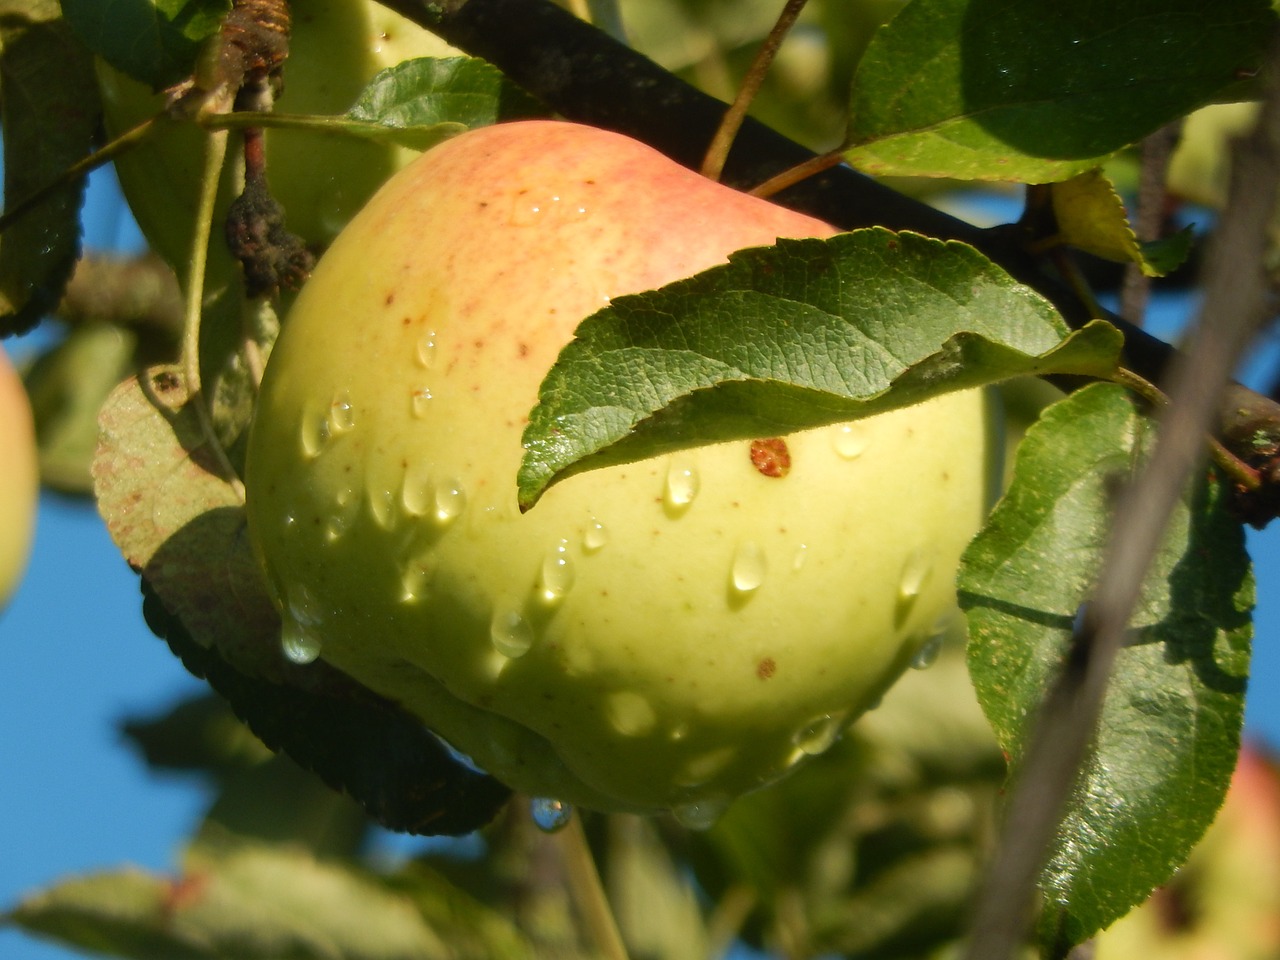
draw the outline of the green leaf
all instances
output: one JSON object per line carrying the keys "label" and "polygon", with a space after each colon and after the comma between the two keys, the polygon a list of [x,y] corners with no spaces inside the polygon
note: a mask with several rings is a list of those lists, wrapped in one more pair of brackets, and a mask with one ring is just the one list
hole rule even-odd
{"label": "green leaf", "polygon": [[1040,0],[914,0],[871,40],[854,81],[846,159],[867,173],[1038,182],[1060,181],[1098,165],[1101,159],[1197,107],[1226,94],[1239,77],[1259,70],[1277,20],[1266,0],[1119,0],[1105,4],[1048,4]]}
{"label": "green leaf", "polygon": [[1130,225],[1125,207],[1110,181],[1101,171],[1095,169],[1050,186],[1052,204],[1061,242],[1101,258],[1117,262],[1137,264],[1146,276],[1162,276],[1181,265],[1190,251],[1194,233],[1190,227],[1159,241],[1140,243]]}
{"label": "green leaf", "polygon": [[[101,114],[91,56],[60,17],[57,3],[52,0],[0,0],[0,110],[4,124],[4,207],[10,215],[91,151]],[[80,251],[79,211],[84,191],[83,179],[53,189],[21,212],[0,236],[0,336],[23,332],[36,324],[59,299]]]}
{"label": "green leaf", "polygon": [[1106,376],[1116,368],[1122,337],[1106,323],[1096,323],[1070,336],[1052,306],[967,245],[871,227],[823,240],[793,240],[733,254],[729,264],[652,292],[621,298],[583,322],[546,378],[524,436],[525,454],[518,478],[520,503],[527,510],[550,483],[587,469],[646,458],[663,452],[723,440],[774,436],[863,417],[955,389],[986,384],[1022,374],[1056,372]]}
{"label": "green leaf", "polygon": [[[1132,633],[1116,664],[1092,755],[1071,798],[1065,822],[1042,879],[1045,936],[1053,942],[1079,943],[1121,916],[1171,875],[1215,816],[1236,761],[1248,665],[1253,584],[1240,523],[1228,514],[1221,484],[1204,481],[1189,490],[1174,515],[1131,622]],[[1024,749],[1039,701],[1067,654],[1074,617],[1095,583],[1110,529],[1108,518],[1116,478],[1127,478],[1150,453],[1154,430],[1134,399],[1117,386],[1100,384],[1085,388],[1048,409],[1022,442],[1011,488],[963,559],[958,592],[970,626],[970,668],[981,701],[1003,747],[1015,761]]]}
{"label": "green leaf", "polygon": [[187,77],[193,72],[201,41],[217,32],[223,18],[232,7],[230,0],[72,0],[61,0],[64,15],[74,30],[91,49],[115,68],[156,89],[161,89]]}
{"label": "green leaf", "polygon": [[[391,882],[341,861],[321,860],[296,847],[245,844],[232,847],[220,855],[196,858],[179,879],[126,870],[72,879],[23,901],[8,918],[23,928],[86,950],[142,960],[350,960],[479,960],[532,957],[520,937],[489,910],[425,871]],[[429,922],[418,908],[418,899],[447,897],[454,910]]]}
{"label": "green leaf", "polygon": [[546,115],[545,109],[508,80],[497,68],[478,58],[455,57],[451,58],[420,58],[406,61],[380,72],[368,85],[346,115],[347,120],[399,133],[392,135],[401,145],[424,149],[441,138],[432,134],[432,128],[441,125],[460,125],[465,128],[488,125],[499,121]]}

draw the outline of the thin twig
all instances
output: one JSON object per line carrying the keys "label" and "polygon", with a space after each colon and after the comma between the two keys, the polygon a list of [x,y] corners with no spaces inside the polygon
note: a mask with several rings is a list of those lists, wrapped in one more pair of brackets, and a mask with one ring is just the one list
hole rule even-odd
{"label": "thin twig", "polygon": [[583,828],[580,814],[575,813],[564,828],[556,834],[573,900],[581,914],[589,935],[599,953],[608,960],[628,960],[628,954],[606,894]]}
{"label": "thin twig", "polygon": [[706,152],[700,171],[703,176],[712,180],[719,180],[732,143],[743,123],[750,107],[761,87],[771,65],[787,34],[806,5],[807,0],[786,0],[783,10],[756,53],[733,102],[725,113]]}
{"label": "thin twig", "polygon": [[1110,673],[1125,636],[1128,621],[1169,516],[1194,470],[1204,459],[1205,441],[1235,364],[1265,313],[1266,280],[1263,261],[1268,226],[1280,191],[1280,95],[1272,89],[1253,135],[1237,149],[1230,201],[1213,249],[1202,311],[1189,348],[1173,363],[1167,380],[1170,403],[1158,416],[1157,442],[1151,458],[1121,496],[1096,591],[1077,619],[1068,666],[1048,691],[1012,789],[1002,837],[975,910],[967,957],[971,960],[1004,960],[1015,955],[1029,927],[1037,881],[1093,736]]}
{"label": "thin twig", "polygon": [[[1183,126],[1180,121],[1165,126],[1142,141],[1140,152],[1140,168],[1136,214],[1133,225],[1138,241],[1151,241],[1159,239],[1164,225],[1167,194],[1166,179],[1170,160]],[[1128,263],[1125,269],[1120,301],[1120,313],[1129,322],[1139,326],[1143,325],[1147,302],[1151,287],[1151,278],[1145,274],[1138,263]]]}
{"label": "thin twig", "polygon": [[843,150],[838,149],[813,157],[775,175],[748,191],[750,195],[763,198],[770,197],[809,178],[824,172],[840,164],[843,160]]}

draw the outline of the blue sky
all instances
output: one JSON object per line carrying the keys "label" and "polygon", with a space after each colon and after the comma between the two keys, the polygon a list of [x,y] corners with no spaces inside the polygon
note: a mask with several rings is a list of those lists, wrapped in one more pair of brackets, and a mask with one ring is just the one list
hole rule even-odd
{"label": "blue sky", "polygon": [[[0,842],[0,904],[10,905],[20,894],[70,873],[134,864],[158,870],[170,869],[179,844],[198,820],[208,799],[194,779],[151,774],[118,733],[118,722],[126,716],[157,713],[184,696],[203,689],[143,624],[136,576],[126,567],[91,505],[47,494],[42,500],[31,567],[11,606],[0,614]],[[1250,537],[1258,578],[1254,680],[1249,699],[1248,724],[1251,734],[1280,744],[1280,655],[1273,641],[1280,629],[1280,528]],[[139,249],[142,241],[121,208],[110,175],[95,175],[86,223],[86,243],[97,248]],[[10,960],[51,960],[79,956],[13,932],[0,931],[0,955]],[[1152,321],[1155,332],[1168,333],[1194,303],[1185,296],[1162,303]],[[1270,342],[1245,377],[1266,376],[1280,352]],[[30,347],[21,341],[4,344],[17,357]]]}

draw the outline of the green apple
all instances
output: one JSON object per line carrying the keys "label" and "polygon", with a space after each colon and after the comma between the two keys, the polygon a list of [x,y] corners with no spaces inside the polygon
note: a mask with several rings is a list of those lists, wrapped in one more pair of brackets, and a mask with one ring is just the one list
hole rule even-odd
{"label": "green apple", "polygon": [[37,458],[32,411],[22,382],[4,350],[0,347],[0,464],[4,465],[0,471],[0,607],[4,606],[13,594],[25,568],[34,528],[38,482]]}
{"label": "green apple", "polygon": [[1280,955],[1280,769],[1275,760],[1256,747],[1244,747],[1223,807],[1211,827],[1173,881],[1097,937],[1095,960],[1126,960],[1139,957],[1154,960],[1271,960]]}
{"label": "green apple", "polygon": [[[346,111],[377,72],[409,58],[457,54],[438,37],[371,0],[291,0],[292,24],[290,55],[284,68],[285,88],[278,102],[280,110],[296,114],[334,115]],[[311,246],[325,246],[390,174],[418,155],[415,151],[329,134],[290,130],[267,130],[265,140],[269,178],[274,195],[285,206],[288,228]],[[169,124],[158,127],[142,144],[117,159],[116,167],[124,194],[150,245],[181,272],[189,258],[206,135],[189,124]],[[164,96],[102,63],[98,71],[108,134],[113,137],[155,114],[164,107]],[[225,176],[218,209],[224,212],[235,192],[233,174]]]}
{"label": "green apple", "polygon": [[[542,379],[580,320],[621,295],[657,287],[722,263],[731,251],[788,237],[832,235],[828,225],[708,181],[627,137],[564,122],[532,121],[477,129],[439,146],[389,181],[332,245],[298,298],[268,363],[249,443],[246,479],[250,530],[281,605],[286,649],[298,660],[317,655],[406,707],[479,765],[519,790],[602,810],[673,810],[689,823],[706,823],[735,796],[773,780],[831,740],[878,698],[953,611],[956,561],[984,515],[987,459],[984,395],[968,391],[874,418],[759,443],[727,443],[574,476],[555,487],[526,515],[517,509],[515,479],[522,454],[522,430]],[[790,454],[789,472],[757,467],[751,455],[771,446]]]}

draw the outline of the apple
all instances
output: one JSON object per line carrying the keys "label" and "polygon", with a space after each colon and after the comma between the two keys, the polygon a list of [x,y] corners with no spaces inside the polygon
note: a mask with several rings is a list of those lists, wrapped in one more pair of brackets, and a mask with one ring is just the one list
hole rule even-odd
{"label": "apple", "polygon": [[21,380],[4,350],[0,347],[0,463],[3,467],[0,471],[0,609],[6,604],[16,589],[26,565],[34,529],[38,488],[38,471],[33,416],[26,392]]}
{"label": "apple", "polygon": [[[335,241],[303,288],[269,360],[247,450],[248,527],[283,612],[285,649],[299,661],[316,655],[401,704],[488,772],[526,793],[604,810],[673,810],[686,823],[706,825],[735,796],[771,781],[826,745],[878,698],[953,611],[956,562],[984,514],[988,459],[984,395],[972,390],[854,423],[775,438],[716,445],[578,475],[555,486],[525,515],[517,509],[515,478],[522,454],[522,431],[544,375],[581,320],[618,296],[663,285],[719,264],[733,251],[785,237],[829,237],[830,226],[704,179],[636,141],[598,129],[556,121],[527,121],[472,130],[430,151],[387,183]],[[768,451],[790,456],[789,471],[769,469]]]}
{"label": "apple", "polygon": [[1269,960],[1280,955],[1280,766],[1258,746],[1245,745],[1221,811],[1178,875],[1147,901],[1097,936],[1095,960],[1117,960],[1140,957],[1152,960]]}
{"label": "apple", "polygon": [[[280,109],[289,113],[331,115],[346,112],[376,72],[414,57],[457,55],[443,40],[372,0],[291,0],[292,30]],[[311,246],[324,247],[390,174],[418,156],[416,151],[323,133],[271,129],[265,135],[268,177],[274,194],[286,210],[288,228]],[[150,245],[181,273],[189,257],[206,135],[191,124],[165,124],[115,162],[125,197]],[[100,62],[98,70],[108,136],[115,137],[165,108],[165,96]],[[223,212],[236,192],[234,174],[224,177],[218,209]],[[215,222],[215,237],[222,236]]]}

